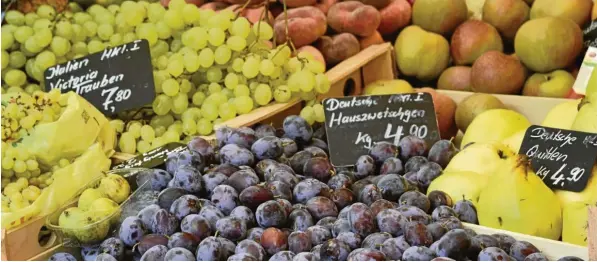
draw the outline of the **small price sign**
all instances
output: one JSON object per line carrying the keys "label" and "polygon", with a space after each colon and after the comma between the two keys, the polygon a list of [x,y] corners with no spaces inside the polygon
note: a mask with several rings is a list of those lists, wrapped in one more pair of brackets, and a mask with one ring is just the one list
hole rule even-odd
{"label": "small price sign", "polygon": [[336,166],[347,166],[354,165],[359,156],[367,154],[369,149],[377,142],[386,141],[398,145],[401,138],[408,135],[414,135],[424,139],[429,146],[439,140],[440,136],[432,97],[427,92],[390,95],[361,96],[338,98],[329,98],[323,101],[324,110],[326,119],[325,126],[327,134],[331,162]]}
{"label": "small price sign", "polygon": [[113,167],[112,169],[135,168],[153,168],[165,163],[170,153],[179,152],[187,149],[187,144],[176,143],[170,143],[160,147],[151,150],[135,157]]}
{"label": "small price sign", "polygon": [[593,21],[587,25],[587,27],[583,29],[583,36],[585,47],[597,47],[597,20]]}
{"label": "small price sign", "polygon": [[46,91],[53,89],[59,89],[63,94],[72,90],[83,97],[106,115],[110,115],[127,110],[141,107],[152,102],[155,97],[155,91],[149,45],[147,40],[137,40],[120,46],[112,47],[96,53],[48,68],[44,73],[44,78]]}
{"label": "small price sign", "polygon": [[544,183],[550,188],[578,192],[584,190],[591,175],[592,168],[597,158],[597,134],[558,129],[534,125],[527,129],[519,153],[527,155],[531,160],[531,164],[536,174],[543,179]]}

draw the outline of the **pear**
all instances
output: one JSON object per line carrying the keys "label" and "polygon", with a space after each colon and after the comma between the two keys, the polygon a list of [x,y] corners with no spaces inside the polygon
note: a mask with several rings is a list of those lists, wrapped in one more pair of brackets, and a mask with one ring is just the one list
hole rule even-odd
{"label": "pear", "polygon": [[432,181],[427,191],[429,193],[435,190],[446,192],[454,201],[465,199],[471,201],[475,206],[476,204],[481,190],[486,186],[489,176],[484,175],[468,171],[447,171]]}
{"label": "pear", "polygon": [[119,175],[115,174],[108,174],[106,177],[101,179],[99,189],[106,195],[115,202],[119,204],[123,202],[127,199],[130,193],[130,186],[125,178]]}
{"label": "pear", "polygon": [[518,153],[522,144],[526,130],[526,129],[519,131],[511,136],[502,141],[502,145],[503,144],[511,150],[516,153]]}
{"label": "pear", "polygon": [[500,159],[516,155],[513,151],[499,143],[475,143],[468,146],[455,155],[448,164],[445,169],[446,172],[461,171],[466,171],[488,176],[492,174],[498,168],[501,163]]}
{"label": "pear", "polygon": [[98,218],[93,211],[88,211],[84,213],[85,217],[85,223],[84,227],[77,229],[73,229],[74,236],[80,243],[85,244],[94,244],[100,242],[105,239],[109,232],[110,226],[110,221]]}
{"label": "pear", "polygon": [[408,82],[403,80],[396,79],[394,80],[379,80],[367,85],[362,93],[365,95],[380,95],[393,94],[410,93],[414,92],[413,88]]}
{"label": "pear", "polygon": [[544,184],[542,179],[535,174],[526,155],[519,154],[502,160],[499,168],[490,177],[486,187],[480,193],[477,208],[480,225],[500,229],[556,240],[560,238],[562,231],[562,208],[555,194]]}
{"label": "pear", "polygon": [[470,124],[476,116],[488,110],[493,109],[502,108],[506,108],[504,104],[497,98],[491,94],[475,93],[465,98],[458,104],[455,115],[455,119],[457,127],[463,132],[465,132]]}
{"label": "pear", "polygon": [[103,197],[95,200],[90,206],[88,210],[93,215],[95,220],[99,221],[107,217],[112,217],[112,222],[115,222],[119,220],[120,207],[117,203],[112,200],[108,198]]}
{"label": "pear", "polygon": [[557,17],[569,19],[573,21],[577,24],[582,27],[589,21],[591,14],[591,9],[593,5],[592,0],[567,0],[563,1],[545,0],[536,0],[533,4],[530,13],[531,20],[544,17]]}
{"label": "pear", "polygon": [[473,142],[477,143],[482,142],[493,142],[491,141],[499,142],[522,130],[526,130],[531,124],[527,118],[519,113],[508,109],[492,109],[482,113],[475,118],[468,127],[462,139],[461,144],[463,146]]}
{"label": "pear", "polygon": [[77,207],[71,207],[63,211],[59,217],[58,224],[60,227],[67,228],[79,228],[83,227],[87,224],[86,217],[84,211]]}
{"label": "pear", "polygon": [[[535,72],[544,73],[565,68],[572,64],[581,52],[583,47],[583,39],[582,32],[579,26],[571,20],[565,18],[549,17],[544,17],[530,20],[522,25],[516,34],[514,44],[516,54],[525,66]],[[561,40],[566,38],[566,42]]]}
{"label": "pear", "polygon": [[574,244],[586,246],[587,244],[587,231],[586,227],[588,222],[588,209],[589,205],[597,206],[597,165],[592,168],[591,176],[584,190],[580,192],[567,191],[563,190],[556,190],[555,192],[563,208],[563,224],[562,241]]}
{"label": "pear", "polygon": [[548,113],[540,125],[553,128],[564,129],[571,129],[573,123],[575,118],[578,113],[578,106],[580,103],[581,99],[574,100],[561,103],[553,107]]}
{"label": "pear", "polygon": [[438,34],[426,31],[418,26],[414,25],[407,27],[401,31],[396,40],[394,47],[396,54],[396,61],[399,69],[404,75],[416,77],[417,79],[425,81],[436,79],[448,65],[450,57],[449,52],[449,45],[447,40],[442,36]]}
{"label": "pear", "polygon": [[579,106],[579,110],[573,123],[571,129],[577,131],[593,133],[597,133],[597,95],[592,97],[587,97],[583,98]]}
{"label": "pear", "polygon": [[448,34],[454,31],[455,28],[468,19],[468,9],[465,0],[452,0],[448,1],[444,0],[416,0],[413,5],[412,18],[413,24],[419,26],[425,30],[440,34]]}
{"label": "pear", "polygon": [[78,207],[84,211],[88,209],[92,202],[93,202],[97,199],[105,197],[101,190],[93,188],[89,188],[85,190],[84,190],[82,194],[80,196],[78,202]]}

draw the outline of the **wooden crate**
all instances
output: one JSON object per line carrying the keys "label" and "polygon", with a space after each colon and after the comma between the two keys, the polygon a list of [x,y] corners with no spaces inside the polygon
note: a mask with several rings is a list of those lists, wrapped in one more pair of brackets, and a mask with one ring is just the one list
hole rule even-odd
{"label": "wooden crate", "polygon": [[46,221],[46,216],[36,217],[17,228],[7,230],[2,228],[1,235],[1,257],[3,261],[10,260],[27,260],[33,257],[58,245],[59,241],[54,233],[51,232],[47,242],[42,245],[38,240],[40,232]]}

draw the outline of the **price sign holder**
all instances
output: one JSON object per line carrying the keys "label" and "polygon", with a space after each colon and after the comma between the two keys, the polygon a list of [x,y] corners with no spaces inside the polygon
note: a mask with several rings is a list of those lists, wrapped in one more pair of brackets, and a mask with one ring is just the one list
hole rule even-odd
{"label": "price sign holder", "polygon": [[113,170],[117,169],[128,168],[153,168],[165,163],[169,154],[171,153],[183,151],[183,150],[187,149],[187,145],[182,143],[178,143],[170,143],[160,147],[151,150],[135,157],[113,167]]}
{"label": "price sign holder", "polygon": [[569,191],[580,192],[585,189],[592,172],[592,168],[597,158],[597,134],[566,130],[533,125],[527,129],[519,153],[527,155],[531,160],[531,164],[536,174],[543,179],[544,183],[549,187],[553,189],[560,189]]}
{"label": "price sign holder", "polygon": [[152,102],[155,97],[155,91],[152,67],[148,41],[143,39],[134,41],[120,46],[112,47],[96,53],[48,68],[44,73],[45,91],[57,88],[63,93],[73,91],[83,97],[106,115],[110,115],[130,109],[139,108]]}
{"label": "price sign holder", "polygon": [[386,141],[398,145],[401,138],[408,135],[415,135],[425,140],[429,147],[441,138],[439,131],[432,96],[428,93],[421,92],[414,93],[390,95],[360,96],[324,99],[323,104],[326,120],[325,124],[331,161],[333,165],[338,167],[354,165],[359,156],[367,154],[370,148],[377,142]]}
{"label": "price sign holder", "polygon": [[597,47],[597,20],[593,21],[587,25],[587,27],[583,29],[583,36],[585,47]]}

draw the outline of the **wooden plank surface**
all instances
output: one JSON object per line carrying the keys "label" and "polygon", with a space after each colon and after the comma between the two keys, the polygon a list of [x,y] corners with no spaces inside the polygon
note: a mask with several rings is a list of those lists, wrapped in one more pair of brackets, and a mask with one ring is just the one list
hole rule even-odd
{"label": "wooden plank surface", "polygon": [[588,229],[588,244],[589,260],[593,261],[597,261],[597,207],[594,206],[589,208]]}

